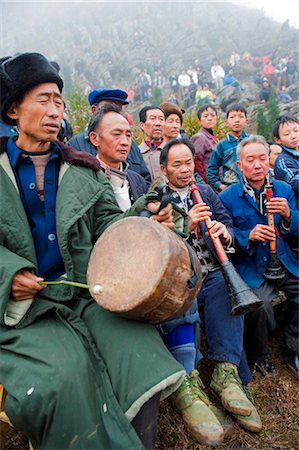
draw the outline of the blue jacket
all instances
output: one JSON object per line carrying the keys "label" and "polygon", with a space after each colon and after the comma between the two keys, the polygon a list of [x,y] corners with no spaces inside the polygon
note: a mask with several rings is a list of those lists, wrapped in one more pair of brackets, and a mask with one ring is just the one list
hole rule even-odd
{"label": "blue jacket", "polygon": [[[151,183],[151,177],[146,165],[143,159],[139,149],[136,143],[133,140],[131,146],[128,156],[127,161],[129,165],[130,169],[139,174],[145,179],[148,185]],[[91,143],[87,134],[86,130],[74,136],[68,141],[68,145],[69,145],[77,150],[86,152],[91,154],[95,156],[97,155],[97,150],[95,146]]]}
{"label": "blue jacket", "polygon": [[296,201],[297,209],[299,209],[299,152],[284,146],[282,151],[277,157],[275,163],[274,170],[275,178],[286,182],[292,186],[295,196]]}
{"label": "blue jacket", "polygon": [[[265,272],[269,255],[269,244],[261,242],[249,242],[249,235],[252,229],[258,224],[267,224],[267,218],[261,214],[255,201],[244,190],[243,182],[241,179],[237,184],[230,186],[219,195],[221,200],[228,210],[233,220],[234,230],[235,244],[237,252],[233,259],[237,270],[246,283],[252,288],[256,288],[260,287],[264,280],[263,274]],[[282,217],[278,214],[274,214],[274,219],[276,227],[279,232],[279,236],[277,239],[277,254],[280,260],[287,270],[297,277],[299,276],[298,259],[286,239],[291,238],[298,237],[299,217],[299,212],[296,207],[294,195],[290,186],[283,182],[275,180],[273,182],[273,196],[287,198],[291,211],[291,218],[289,231],[284,232],[282,225]]]}
{"label": "blue jacket", "polygon": [[[241,137],[238,139],[228,133],[226,137],[219,142],[212,153],[208,164],[207,173],[207,178],[211,186],[218,192],[220,184],[230,185],[238,181],[241,176],[241,173],[237,167],[236,164],[237,159],[236,150],[238,143],[248,136],[243,130]],[[222,167],[222,173],[219,172]]]}

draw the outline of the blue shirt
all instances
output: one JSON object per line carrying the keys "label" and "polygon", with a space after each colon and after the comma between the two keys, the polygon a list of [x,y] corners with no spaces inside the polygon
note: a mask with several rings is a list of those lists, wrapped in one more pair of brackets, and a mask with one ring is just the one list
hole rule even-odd
{"label": "blue shirt", "polygon": [[44,202],[40,199],[36,189],[36,177],[34,164],[28,153],[23,151],[15,145],[16,138],[9,138],[7,145],[7,153],[16,178],[20,193],[21,200],[23,204],[30,226],[34,243],[37,260],[38,271],[38,275],[48,280],[53,280],[57,278],[65,272],[64,266],[59,247],[57,238],[55,204],[56,206],[56,196],[58,185],[58,177],[60,165],[63,158],[61,150],[57,144],[52,143],[50,148],[51,154],[45,168],[44,177]]}

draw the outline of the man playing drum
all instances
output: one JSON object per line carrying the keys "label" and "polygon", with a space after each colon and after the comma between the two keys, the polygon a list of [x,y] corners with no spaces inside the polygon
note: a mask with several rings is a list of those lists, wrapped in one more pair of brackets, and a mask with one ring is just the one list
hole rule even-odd
{"label": "man playing drum", "polygon": [[[253,432],[260,432],[262,427],[260,418],[256,409],[253,404],[248,384],[251,380],[251,375],[243,349],[243,316],[232,316],[228,289],[225,282],[204,222],[208,218],[212,219],[210,231],[221,239],[224,247],[228,251],[231,246],[233,235],[231,219],[218,197],[208,185],[197,185],[204,202],[195,205],[191,195],[190,185],[194,172],[194,148],[190,141],[182,139],[173,139],[162,149],[160,158],[162,174],[168,179],[168,187],[179,194],[178,200],[180,205],[184,207],[189,217],[189,235],[187,240],[196,252],[201,262],[203,274],[203,283],[198,298],[198,303],[201,320],[206,336],[207,350],[207,357],[215,362],[215,366],[210,385],[211,388],[220,399],[224,408],[233,415],[237,423],[244,428]],[[181,414],[187,427],[195,437],[199,429],[203,429],[211,419],[211,414],[214,414],[214,424],[220,423],[225,431],[230,428],[227,421],[219,416],[204,391],[204,387],[196,370],[189,369],[184,381],[177,392],[172,395],[173,403]],[[172,332],[164,337],[171,351],[172,343],[176,348],[194,345],[198,348],[198,342],[194,343],[194,336],[186,324],[181,334]],[[195,367],[195,360],[190,351],[189,366]],[[223,439],[223,435],[218,434],[218,444]]]}
{"label": "man playing drum", "polygon": [[[168,352],[154,326],[123,319],[102,309],[91,299],[88,290],[62,285],[41,286],[40,282],[58,279],[66,275],[69,280],[86,283],[86,269],[90,253],[97,238],[110,224],[126,216],[135,215],[144,210],[149,199],[142,197],[124,215],[117,206],[113,192],[95,157],[76,151],[56,141],[64,109],[61,94],[63,82],[56,70],[43,55],[35,53],[27,53],[1,59],[0,66],[1,117],[6,123],[18,126],[19,134],[12,138],[2,138],[0,144],[0,177],[1,189],[0,212],[0,248],[1,300],[0,333],[1,355],[1,382],[7,391],[5,410],[13,425],[29,437],[36,449],[137,449],[154,447],[156,423],[159,400],[177,389],[184,377],[185,371]],[[155,218],[171,225],[170,208],[160,212]]]}

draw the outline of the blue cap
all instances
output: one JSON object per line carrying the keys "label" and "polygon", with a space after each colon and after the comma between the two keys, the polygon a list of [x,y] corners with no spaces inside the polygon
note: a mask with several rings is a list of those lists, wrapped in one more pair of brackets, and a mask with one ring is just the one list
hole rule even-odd
{"label": "blue cap", "polygon": [[118,89],[108,89],[104,88],[106,89],[99,89],[91,91],[88,96],[88,100],[90,105],[98,104],[100,102],[104,100],[108,100],[117,101],[125,105],[129,103],[130,102],[126,101],[128,95],[125,91]]}

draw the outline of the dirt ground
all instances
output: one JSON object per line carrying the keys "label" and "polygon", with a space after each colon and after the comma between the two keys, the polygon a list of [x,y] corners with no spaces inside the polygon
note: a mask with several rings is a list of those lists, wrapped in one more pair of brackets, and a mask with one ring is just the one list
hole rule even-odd
{"label": "dirt ground", "polygon": [[[258,435],[244,431],[241,427],[235,426],[235,433],[222,445],[216,448],[220,450],[243,450],[247,449],[254,450],[299,450],[299,385],[297,380],[291,375],[289,370],[282,360],[277,337],[273,336],[271,343],[271,359],[279,372],[275,377],[263,377],[257,373],[253,373],[253,381],[251,385],[257,408],[262,419],[263,429]],[[207,450],[212,448],[199,445],[193,440],[187,432],[180,417],[172,408],[167,400],[162,402],[160,407],[158,436],[155,450]],[[28,450],[27,439],[15,430],[11,430],[6,441],[6,450]],[[206,386],[208,385],[212,370],[212,365],[203,360],[199,367],[200,374]]]}

